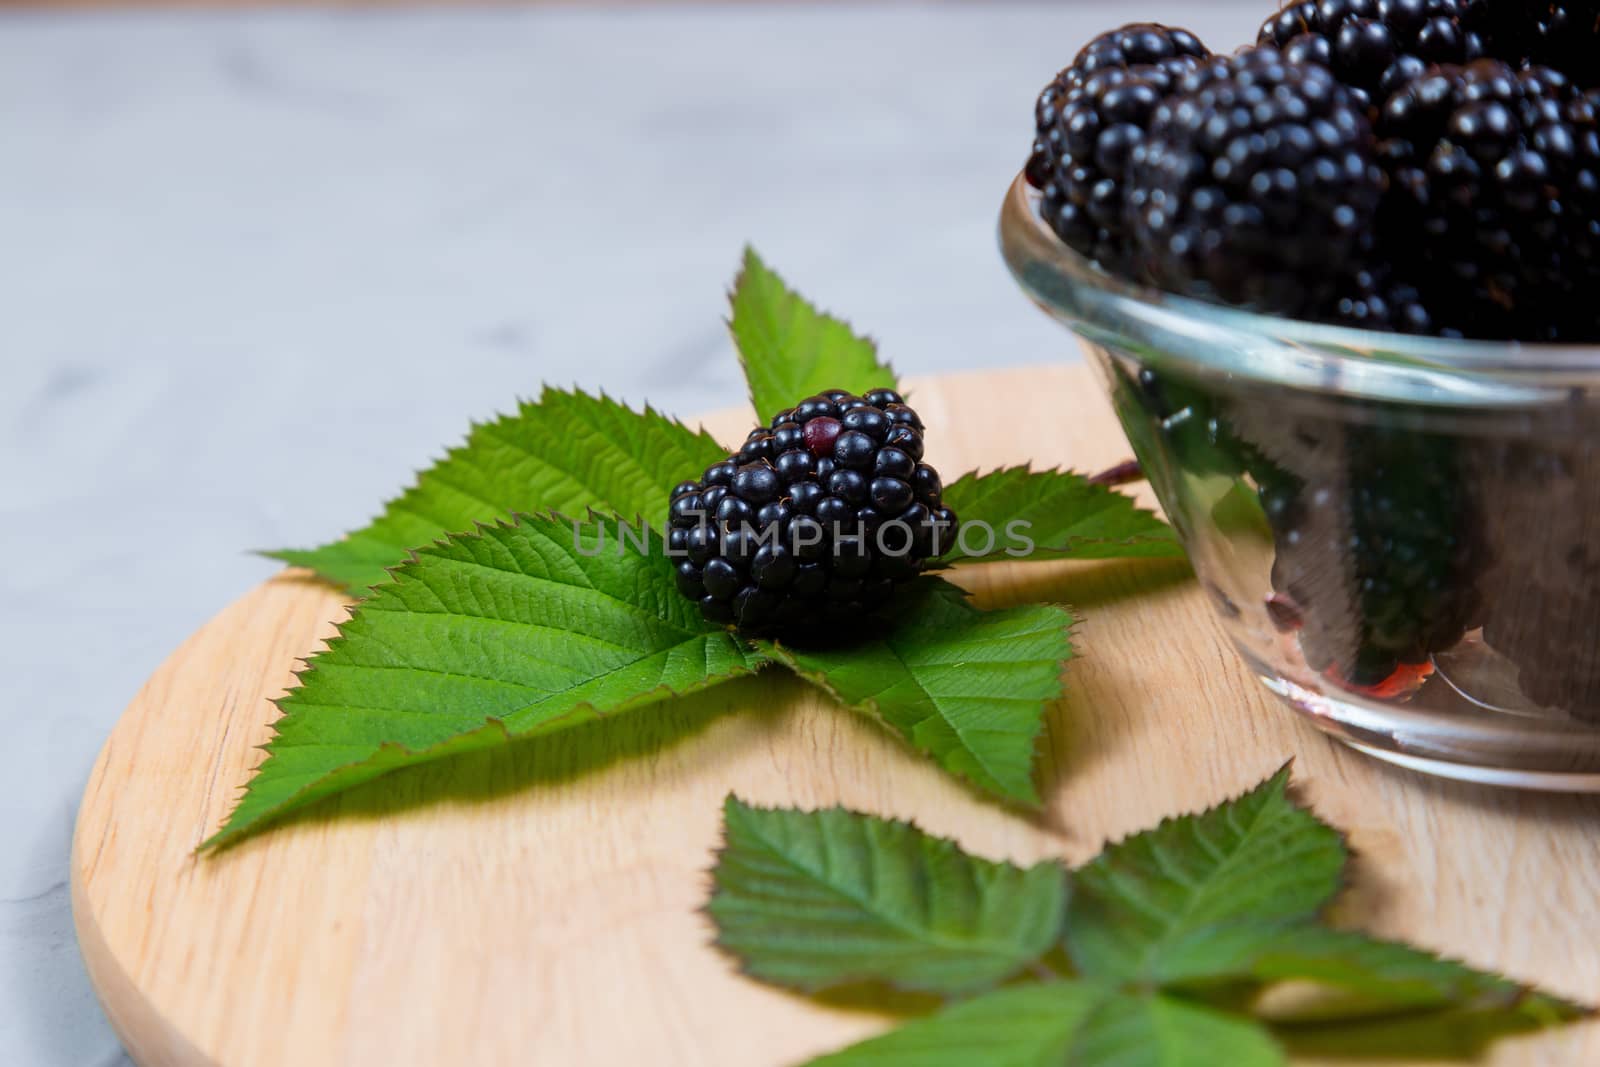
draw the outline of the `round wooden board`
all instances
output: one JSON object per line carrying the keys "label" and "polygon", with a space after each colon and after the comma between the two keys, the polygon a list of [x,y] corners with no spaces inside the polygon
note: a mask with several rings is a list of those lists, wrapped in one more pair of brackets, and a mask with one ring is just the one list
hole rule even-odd
{"label": "round wooden board", "polygon": [[[868,1036],[888,1022],[871,1004],[796,997],[743,978],[713,947],[701,913],[723,797],[731,791],[759,804],[836,805],[911,819],[988,857],[1086,859],[1105,841],[1240,792],[1294,756],[1302,795],[1349,833],[1360,864],[1344,917],[1584,999],[1600,999],[1600,798],[1494,791],[1432,780],[1377,763],[1330,742],[1264,692],[1230,649],[1182,564],[1130,563],[989,565],[960,572],[984,605],[1062,599],[1082,612],[1067,698],[1051,711],[1037,774],[1049,807],[1036,819],[1012,814],[971,794],[875,725],[781,675],[763,676],[591,727],[588,738],[557,737],[398,773],[215,856],[195,856],[194,847],[220,824],[268,738],[273,698],[345,613],[346,602],[331,589],[292,571],[261,585],[201,629],[154,674],[111,734],[90,778],[77,825],[72,874],[76,925],[90,975],[119,1034],[143,1067],[368,1065],[780,1067]],[[1024,461],[1094,470],[1126,457],[1122,435],[1085,367],[947,377],[921,383],[915,401],[936,432],[929,458],[948,472]],[[1600,1063],[1600,1027],[1590,1025],[1500,1044],[1495,1065]],[[707,422],[726,441],[740,438],[748,416],[734,412]]]}

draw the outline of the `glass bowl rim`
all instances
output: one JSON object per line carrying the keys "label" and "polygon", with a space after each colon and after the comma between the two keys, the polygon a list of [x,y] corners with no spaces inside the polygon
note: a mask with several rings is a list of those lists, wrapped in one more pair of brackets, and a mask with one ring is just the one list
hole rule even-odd
{"label": "glass bowl rim", "polygon": [[1341,364],[1380,362],[1491,382],[1539,387],[1600,388],[1600,344],[1577,345],[1424,337],[1328,325],[1261,314],[1175,295],[1113,276],[1065,244],[1047,227],[1038,208],[1039,195],[1019,172],[1008,189],[1000,212],[999,237],[1002,254],[1016,281],[1036,303],[1080,332],[1092,335],[1150,331],[1165,336],[1176,330],[1198,329],[1208,342],[1184,347],[1183,357],[1216,372],[1266,379],[1276,377],[1258,360],[1240,362],[1232,357],[1235,352],[1294,349],[1303,361],[1309,357],[1335,372]]}

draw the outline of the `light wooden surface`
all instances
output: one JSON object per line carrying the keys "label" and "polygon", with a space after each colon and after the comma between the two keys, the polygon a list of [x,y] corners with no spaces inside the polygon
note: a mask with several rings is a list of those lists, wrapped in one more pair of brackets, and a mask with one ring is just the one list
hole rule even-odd
{"label": "light wooden surface", "polygon": [[[760,804],[837,804],[915,820],[990,857],[1086,859],[1105,841],[1240,791],[1294,756],[1303,794],[1350,835],[1361,864],[1344,912],[1365,924],[1593,1001],[1600,994],[1600,800],[1478,790],[1393,770],[1336,746],[1273,701],[1245,671],[1210,620],[1202,593],[1180,564],[998,564],[961,573],[987,605],[1046,598],[1074,603],[1083,615],[1068,697],[1051,712],[1039,773],[1049,810],[1030,820],[978,800],[870,722],[837,709],[790,679],[762,676],[592,728],[616,758],[596,763],[593,740],[551,739],[397,774],[214,857],[192,852],[225,815],[269,733],[272,697],[345,612],[336,592],[292,573],[261,585],[196,633],[151,678],[107,741],[82,802],[72,867],[76,923],[89,971],[115,1025],[140,1065],[311,1066],[331,1064],[778,1067],[872,1034],[887,1020],[862,1002],[806,1000],[745,980],[711,947],[701,914],[722,799],[730,790]],[[1085,369],[949,377],[924,383],[915,400],[932,430],[929,458],[947,472],[1019,461],[1096,468],[1124,458],[1126,445]],[[1600,1026],[1502,1043],[1494,1065],[1600,1064]],[[726,440],[741,438],[746,416],[730,414],[707,423]]]}

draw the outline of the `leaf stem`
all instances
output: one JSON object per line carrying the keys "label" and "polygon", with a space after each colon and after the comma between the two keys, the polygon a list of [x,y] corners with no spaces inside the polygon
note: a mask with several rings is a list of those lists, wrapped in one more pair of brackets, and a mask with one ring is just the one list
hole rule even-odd
{"label": "leaf stem", "polygon": [[1113,487],[1143,480],[1144,476],[1139,461],[1135,459],[1127,459],[1088,478],[1091,484]]}

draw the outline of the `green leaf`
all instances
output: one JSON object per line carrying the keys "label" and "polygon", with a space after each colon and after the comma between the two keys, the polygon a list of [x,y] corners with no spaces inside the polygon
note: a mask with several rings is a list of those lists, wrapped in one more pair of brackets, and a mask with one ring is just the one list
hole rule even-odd
{"label": "green leaf", "polygon": [[890,629],[843,647],[818,650],[762,642],[763,650],[847,706],[882,718],[946,769],[1011,802],[1038,804],[1031,770],[1046,708],[1063,692],[1062,664],[1073,655],[1069,632],[1074,620],[1067,608],[1037,603],[999,611],[981,611],[968,604],[960,590],[934,578],[923,578],[916,587],[902,590]]}
{"label": "green leaf", "polygon": [[224,828],[206,844],[224,844],[294,809],[406,765],[569,727],[708,686],[755,670],[763,660],[729,632],[703,622],[696,607],[677,593],[660,538],[650,533],[646,551],[620,550],[614,535],[595,556],[595,526],[580,545],[571,522],[554,516],[519,518],[421,550],[354,612],[325,650],[312,658],[299,686],[284,698],[268,754]]}
{"label": "green leaf", "polygon": [[1301,1007],[1295,1018],[1348,1018],[1354,1015],[1425,1011],[1447,1008],[1459,1012],[1508,1013],[1540,1026],[1573,1019],[1587,1013],[1581,1007],[1500,977],[1404,944],[1373,938],[1361,933],[1302,923],[1285,926],[1253,929],[1228,945],[1215,941],[1203,957],[1197,955],[1187,977],[1246,978],[1266,983],[1289,981],[1309,982],[1344,994],[1336,1000],[1320,999]]}
{"label": "green leaf", "polygon": [[[969,472],[944,489],[944,502],[956,512],[964,528],[973,523],[981,523],[994,532],[993,540],[967,532],[947,559],[952,562],[1026,558],[1035,559],[1184,558],[1183,549],[1173,530],[1153,514],[1136,506],[1133,499],[1075,473],[1056,470],[1036,471],[1022,465],[985,473]],[[1033,542],[1031,550],[1013,532]]]}
{"label": "green leaf", "polygon": [[1275,1067],[1285,1063],[1284,1053],[1260,1023],[1161,995],[1122,994],[1105,999],[1083,1023],[1067,1058],[1053,1063],[1084,1067]]}
{"label": "green leaf", "polygon": [[1157,983],[1195,976],[1197,956],[1203,960],[1209,943],[1230,936],[1232,928],[1285,922],[1312,917],[1338,890],[1347,852],[1339,834],[1287,798],[1288,767],[1251,792],[1200,814],[1165,820],[1158,827],[1111,846],[1076,873],[1065,942],[1075,963],[1086,974]]}
{"label": "green leaf", "polygon": [[1059,938],[1066,897],[1066,872],[1055,862],[1025,868],[973,858],[949,840],[933,837],[906,823],[861,816],[837,808],[813,812],[757,809],[729,796],[724,813],[726,840],[713,873],[715,889],[707,909],[717,926],[719,944],[739,958],[747,972],[762,980],[807,991],[860,982],[880,982],[902,990],[957,993],[995,985],[1043,956]]}
{"label": "green leaf", "polygon": [[[871,978],[905,989],[952,993],[1006,981],[1032,958],[1033,984],[1016,981],[811,1063],[814,1067],[1284,1067],[1285,1048],[1328,1056],[1435,1058],[1474,1055],[1496,1038],[1593,1015],[1588,1009],[1408,946],[1317,925],[1315,915],[1334,892],[1347,857],[1341,837],[1287,798],[1287,767],[1252,792],[1201,814],[1172,819],[1109,849],[1077,873],[1069,889],[1066,942],[1080,974],[1070,979],[1058,971],[1059,951],[1039,952],[1043,936],[1060,922],[1061,885],[1042,872],[977,861],[909,826],[836,810],[811,813],[752,809],[730,798],[726,815],[728,837],[710,910],[724,937],[757,977],[806,990]],[[1301,995],[1290,1012],[1271,1004],[1272,994],[1308,991],[1344,994],[1337,1013]],[[961,959],[979,925],[1002,950],[965,965]],[[991,936],[1009,909],[1020,935]]]}
{"label": "green leaf", "polygon": [[1092,983],[1068,981],[1003,989],[958,1004],[841,1051],[812,1060],[809,1067],[1049,1067],[1079,1066],[1082,1061],[1069,1058],[1077,1033],[1108,995],[1106,990]]}
{"label": "green leaf", "polygon": [[1256,1022],[1163,996],[1124,994],[1093,981],[1067,980],[1003,989],[958,1004],[841,1051],[812,1060],[808,1067],[1069,1067],[1281,1067],[1285,1061],[1282,1051],[1267,1032]]}
{"label": "green leaf", "polygon": [[[1532,1032],[1572,1017],[1541,1018],[1522,1012],[1443,1009],[1429,1012],[1396,1014],[1354,1019],[1339,1019],[1311,1024],[1276,1025],[1275,1032],[1293,1054],[1328,1059],[1370,1060],[1381,1059],[1385,1062],[1432,1062],[1449,1058],[1478,1061],[1485,1050],[1498,1039]],[[1586,1010],[1581,1013],[1586,1018],[1594,1013]]]}
{"label": "green leaf", "polygon": [[732,292],[730,325],[744,368],[754,408],[762,421],[808,396],[834,388],[860,393],[879,387],[899,388],[892,369],[878,359],[873,341],[855,334],[845,322],[823,313],[790,288],[764,264],[754,250],[746,248],[742,270]]}
{"label": "green leaf", "polygon": [[537,403],[523,403],[515,414],[473,427],[466,441],[420,475],[413,487],[385,506],[382,516],[344,538],[314,549],[267,552],[268,556],[309,569],[359,595],[386,578],[386,570],[404,560],[410,550],[514,513],[557,512],[584,515],[589,508],[660,523],[665,518],[671,486],[727,456],[726,450],[704,431],[693,431],[647,407],[641,414],[607,397],[546,388]]}

